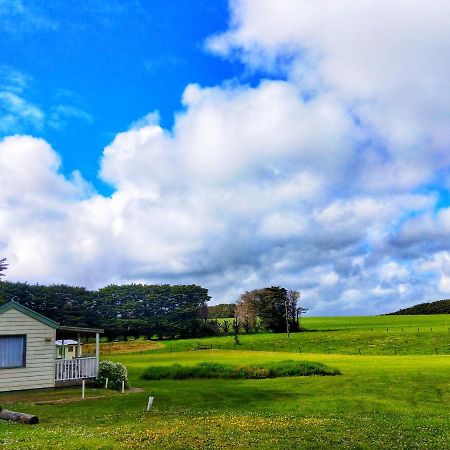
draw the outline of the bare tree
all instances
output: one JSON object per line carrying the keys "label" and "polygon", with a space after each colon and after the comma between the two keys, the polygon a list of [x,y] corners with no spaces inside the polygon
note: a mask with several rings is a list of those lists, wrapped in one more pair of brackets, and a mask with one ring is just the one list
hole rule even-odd
{"label": "bare tree", "polygon": [[252,330],[255,330],[257,326],[258,314],[258,296],[257,291],[252,291],[243,293],[236,302],[235,316],[239,321],[247,334]]}
{"label": "bare tree", "polygon": [[300,327],[300,320],[301,314],[307,311],[307,309],[303,308],[298,305],[299,299],[302,293],[297,290],[290,290],[287,292],[286,309],[286,319],[289,323],[289,327],[291,331],[298,331]]}

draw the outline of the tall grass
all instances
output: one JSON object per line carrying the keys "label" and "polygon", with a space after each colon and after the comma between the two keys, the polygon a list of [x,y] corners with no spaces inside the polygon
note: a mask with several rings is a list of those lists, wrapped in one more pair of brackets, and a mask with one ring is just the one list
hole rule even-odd
{"label": "tall grass", "polygon": [[311,362],[286,360],[277,362],[267,363],[263,365],[248,365],[244,366],[240,365],[236,366],[214,362],[201,362],[194,366],[183,366],[179,364],[175,364],[168,366],[152,366],[147,368],[144,372],[141,377],[147,380],[176,379],[199,378],[218,378],[241,379],[260,379],[281,377],[294,376],[325,375],[338,375],[341,371],[316,362]]}

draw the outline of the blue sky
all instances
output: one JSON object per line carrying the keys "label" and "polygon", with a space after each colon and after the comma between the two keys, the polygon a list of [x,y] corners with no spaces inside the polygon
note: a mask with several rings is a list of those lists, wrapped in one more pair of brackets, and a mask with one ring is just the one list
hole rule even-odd
{"label": "blue sky", "polygon": [[270,285],[299,289],[311,314],[374,314],[387,312],[425,300],[450,296],[450,150],[450,27],[450,2],[438,0],[431,9],[426,0],[391,1],[353,0],[279,0],[111,1],[59,2],[0,0],[0,256],[9,258],[8,279],[44,283],[65,283],[95,288],[111,283],[197,283],[209,288],[214,303],[234,301],[243,291]]}
{"label": "blue sky", "polygon": [[[214,85],[242,74],[241,65],[214,56],[205,50],[205,39],[212,34],[226,30],[229,18],[227,1],[198,0],[189,5],[183,0],[167,2],[152,0],[143,2],[126,1],[52,2],[25,2],[28,14],[13,14],[8,18],[4,12],[1,38],[3,43],[0,63],[11,67],[28,77],[26,95],[28,100],[48,114],[58,105],[66,105],[73,109],[56,124],[45,124],[40,128],[27,124],[20,131],[43,137],[62,155],[64,173],[78,170],[102,192],[107,193],[108,189],[97,178],[101,153],[119,131],[125,130],[136,120],[154,110],[159,110],[162,126],[172,127],[175,112],[181,109],[181,94],[188,83],[195,82],[205,86]],[[6,5],[21,2],[3,2],[3,11],[9,11]],[[4,130],[2,135],[6,135],[12,130]]]}

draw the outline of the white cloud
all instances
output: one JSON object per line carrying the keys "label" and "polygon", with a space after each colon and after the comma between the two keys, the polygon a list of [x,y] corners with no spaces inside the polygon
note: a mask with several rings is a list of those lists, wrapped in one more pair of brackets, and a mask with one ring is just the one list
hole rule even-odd
{"label": "white cloud", "polygon": [[[105,149],[101,160],[100,177],[115,189],[110,198],[94,193],[78,173],[68,180],[59,173],[59,158],[46,142],[28,137],[10,137],[0,143],[0,251],[10,259],[9,278],[29,281],[83,283],[91,287],[113,282],[197,282],[211,289],[215,301],[232,301],[242,291],[273,284],[299,289],[312,312],[326,314],[340,312],[365,314],[387,312],[419,300],[434,298],[448,291],[450,275],[441,252],[450,232],[448,210],[435,211],[442,186],[439,174],[449,172],[450,153],[448,85],[450,36],[445,19],[449,12],[447,3],[439,1],[431,8],[421,0],[375,3],[364,0],[293,1],[244,0],[232,2],[234,20],[230,31],[209,41],[210,48],[224,55],[236,55],[262,79],[253,87],[232,82],[209,88],[189,84],[183,95],[184,110],[178,114],[171,131],[160,127],[157,113],[151,113],[114,138]],[[60,114],[90,120],[81,110],[60,110]],[[280,76],[280,80],[264,80],[264,72]]]}
{"label": "white cloud", "polygon": [[28,126],[30,126],[35,129],[41,129],[44,123],[45,115],[41,109],[30,101],[25,98],[25,92],[27,89],[31,78],[9,66],[3,66],[0,66],[0,133],[20,132]]}
{"label": "white cloud", "polygon": [[57,29],[57,23],[45,15],[37,8],[29,2],[24,2],[20,0],[0,0],[0,28],[2,32],[17,36],[26,33],[37,30],[53,30]]}
{"label": "white cloud", "polygon": [[328,286],[334,286],[339,280],[339,276],[335,273],[337,272],[331,271],[333,272],[329,272],[322,275],[319,280],[321,285]]}
{"label": "white cloud", "polygon": [[67,126],[69,120],[74,118],[80,120],[87,122],[88,124],[92,124],[94,120],[93,119],[92,115],[85,111],[80,108],[65,104],[60,104],[51,108],[50,115],[48,121],[48,126],[59,129]]}
{"label": "white cloud", "polygon": [[395,279],[402,281],[406,280],[408,278],[409,272],[407,268],[402,266],[396,262],[391,261],[379,267],[379,278],[380,280],[389,282]]}
{"label": "white cloud", "polygon": [[[91,114],[79,107],[66,103],[57,104],[52,106],[46,111],[34,101],[30,99],[30,94],[32,82],[32,78],[10,66],[0,65],[0,135],[6,135],[14,133],[24,133],[30,130],[42,132],[47,126],[56,129],[62,129],[66,127],[71,120],[80,120],[92,125],[94,120]],[[79,102],[79,100],[72,92],[56,90],[58,97],[62,97],[66,100],[74,102]]]}
{"label": "white cloud", "polygon": [[[450,95],[447,88],[450,60],[444,56],[450,52],[450,4],[444,0],[434,1],[432,9],[426,0],[389,2],[385,0],[374,3],[368,0],[322,0],[314,2],[306,0],[280,0],[275,4],[269,0],[236,0],[231,3],[233,16],[231,30],[208,41],[210,49],[223,55],[234,53],[250,66],[275,71],[282,67],[291,81],[302,89],[322,97],[324,92],[332,92],[344,102],[351,113],[363,127],[372,148],[370,154],[361,156],[366,166],[362,178],[370,177],[370,184],[386,188],[390,186],[409,189],[430,179],[438,168],[448,167],[450,162],[448,117],[450,113]],[[384,173],[383,182],[377,183],[376,176]]]}

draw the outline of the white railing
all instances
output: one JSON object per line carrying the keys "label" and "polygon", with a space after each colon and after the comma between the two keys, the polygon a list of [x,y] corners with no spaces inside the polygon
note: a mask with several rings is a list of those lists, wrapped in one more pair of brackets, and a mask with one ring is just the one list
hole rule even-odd
{"label": "white railing", "polygon": [[55,360],[55,380],[59,381],[76,380],[88,378],[95,378],[97,374],[97,362],[96,357],[85,357],[87,358],[64,359]]}

